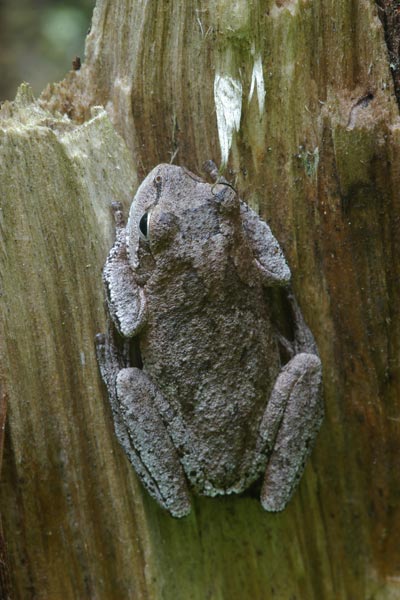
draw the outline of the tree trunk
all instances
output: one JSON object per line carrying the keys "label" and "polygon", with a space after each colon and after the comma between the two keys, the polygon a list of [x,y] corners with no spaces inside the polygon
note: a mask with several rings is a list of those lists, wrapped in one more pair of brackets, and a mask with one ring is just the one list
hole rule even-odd
{"label": "tree trunk", "polygon": [[[294,0],[217,2],[98,0],[82,69],[69,74],[63,82],[48,87],[37,104],[23,86],[13,106],[6,102],[1,111],[2,194],[1,205],[1,383],[9,399],[1,504],[15,598],[253,599],[397,598],[400,593],[400,450],[399,313],[400,259],[400,121],[383,28],[375,2],[364,0]],[[283,247],[293,274],[293,287],[307,321],[316,338],[324,369],[325,422],[298,490],[284,513],[266,514],[254,497],[193,498],[194,512],[184,520],[173,520],[146,495],[114,437],[110,413],[99,378],[94,352],[94,335],[105,328],[100,270],[113,237],[110,202],[120,200],[127,208],[139,180],[158,162],[182,164],[201,175],[201,164],[210,157],[225,166],[225,175],[268,222]],[[386,41],[390,41],[390,21],[386,20]]]}

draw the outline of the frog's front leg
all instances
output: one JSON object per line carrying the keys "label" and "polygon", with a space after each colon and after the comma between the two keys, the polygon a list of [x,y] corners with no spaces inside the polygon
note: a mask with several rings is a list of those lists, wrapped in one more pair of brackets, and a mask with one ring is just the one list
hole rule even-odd
{"label": "frog's front leg", "polygon": [[320,360],[316,355],[309,353],[300,353],[290,360],[282,369],[276,381],[261,424],[260,433],[260,443],[271,452],[267,465],[261,492],[261,502],[264,509],[270,511],[279,511],[285,508],[303,472],[306,460],[311,450],[323,418],[323,406],[321,392],[322,369]]}
{"label": "frog's front leg", "polygon": [[111,317],[115,325],[122,336],[129,337],[135,336],[145,323],[146,317],[146,302],[144,292],[135,280],[134,273],[129,262],[126,238],[126,228],[120,202],[114,202],[112,206],[116,228],[116,238],[107,258],[103,271],[103,281],[105,286],[107,306]]}

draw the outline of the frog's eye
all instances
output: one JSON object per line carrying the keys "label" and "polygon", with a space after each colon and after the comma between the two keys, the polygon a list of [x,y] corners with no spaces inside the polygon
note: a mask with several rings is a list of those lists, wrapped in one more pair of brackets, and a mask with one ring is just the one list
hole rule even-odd
{"label": "frog's eye", "polygon": [[147,241],[149,241],[149,213],[147,212],[145,213],[144,213],[139,222],[139,230],[141,238]]}

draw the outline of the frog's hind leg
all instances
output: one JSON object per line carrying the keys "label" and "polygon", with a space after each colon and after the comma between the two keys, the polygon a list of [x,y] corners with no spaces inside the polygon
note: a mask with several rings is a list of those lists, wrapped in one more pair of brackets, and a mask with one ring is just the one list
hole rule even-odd
{"label": "frog's hind leg", "polygon": [[141,480],[149,492],[163,508],[167,509],[173,517],[183,517],[190,512],[190,498],[184,473],[176,450],[164,424],[157,410],[157,397],[160,393],[148,377],[142,370],[135,368],[124,368],[118,374],[116,384],[120,417],[124,425],[124,433],[119,435],[119,440]]}
{"label": "frog's hind leg", "polygon": [[281,370],[274,387],[261,424],[260,438],[271,452],[267,465],[261,492],[261,502],[264,509],[270,511],[279,511],[284,509],[292,494],[303,472],[306,460],[311,450],[323,418],[323,406],[321,394],[321,362],[315,354],[301,353],[294,356]]}

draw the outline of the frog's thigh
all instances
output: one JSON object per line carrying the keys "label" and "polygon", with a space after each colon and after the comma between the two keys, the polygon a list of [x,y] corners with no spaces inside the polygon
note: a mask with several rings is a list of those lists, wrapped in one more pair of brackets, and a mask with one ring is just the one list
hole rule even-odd
{"label": "frog's thigh", "polygon": [[320,427],[323,416],[323,408],[321,392],[321,378],[322,374],[321,363],[318,357],[313,354],[302,353],[297,355],[283,368],[278,377],[271,395],[263,420],[260,433],[262,437],[273,450],[268,463],[261,492],[261,502],[264,509],[271,511],[278,511],[283,509],[289,500],[303,472],[306,460],[312,448],[313,443]]}
{"label": "frog's thigh", "polygon": [[190,500],[186,480],[176,450],[161,418],[156,408],[156,395],[160,393],[148,377],[142,370],[135,368],[127,368],[120,371],[117,378],[117,394],[122,418],[125,424],[129,439],[129,448],[124,448],[143,483],[153,497],[174,516],[179,517],[184,516],[190,512]]}

